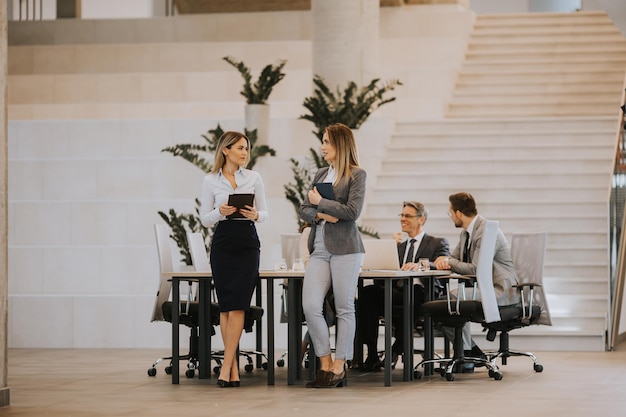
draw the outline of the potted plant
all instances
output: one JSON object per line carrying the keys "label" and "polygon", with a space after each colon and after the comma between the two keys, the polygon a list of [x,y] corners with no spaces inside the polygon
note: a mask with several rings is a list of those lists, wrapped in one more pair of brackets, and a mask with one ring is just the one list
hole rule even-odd
{"label": "potted plant", "polygon": [[[202,233],[208,252],[208,247],[213,231],[202,226],[200,219],[200,201],[196,199],[195,213],[178,213],[172,208],[166,213],[159,210],[158,215],[170,226],[172,233],[171,237],[176,243],[182,256],[181,260],[187,265],[191,265],[191,258],[186,235],[188,231]],[[224,132],[219,123],[216,128],[201,136],[205,139],[205,144],[179,144],[165,148],[162,151],[184,159],[199,168],[205,173],[209,173],[213,169],[210,160],[217,147],[217,142]],[[246,167],[252,169],[259,158],[266,155],[276,156],[275,150],[266,145],[255,146],[257,135],[255,130],[250,131],[245,128],[244,132],[251,142],[250,161]]]}
{"label": "potted plant", "polygon": [[[373,79],[368,85],[359,88],[354,82],[350,82],[342,92],[338,87],[335,93],[325,83],[322,77],[316,75],[313,80],[315,87],[313,95],[304,99],[303,105],[310,113],[301,115],[300,119],[310,120],[317,128],[313,132],[320,142],[325,128],[334,123],[342,123],[353,129],[358,129],[376,109],[383,105],[394,101],[396,97],[384,97],[387,93],[394,90],[396,86],[403,85],[399,80],[391,80],[382,84],[379,79]],[[324,158],[315,149],[310,148],[306,162],[302,163],[294,158],[290,159],[294,181],[284,186],[286,198],[292,203],[295,211],[299,229],[302,225],[299,215],[299,209],[311,184],[313,176],[316,170],[326,165]],[[376,232],[366,227],[359,226],[360,232],[375,237],[379,237]]]}
{"label": "potted plant", "polygon": [[252,83],[252,75],[250,70],[244,63],[228,56],[222,58],[238,70],[244,80],[243,90],[239,93],[246,98],[245,115],[245,125],[247,129],[252,130],[256,129],[259,143],[264,144],[268,144],[269,130],[269,108],[267,101],[275,85],[283,79],[286,74],[282,72],[287,61],[281,60],[275,65],[270,64],[263,68],[256,82]]}
{"label": "potted plant", "polygon": [[326,85],[323,78],[317,75],[313,79],[315,88],[312,96],[305,98],[303,105],[310,113],[302,115],[298,118],[311,121],[317,129],[313,132],[320,141],[325,127],[334,123],[342,123],[353,129],[358,129],[369,117],[374,111],[383,105],[395,101],[395,97],[385,97],[386,94],[402,84],[399,80],[391,80],[381,84],[380,79],[374,79],[367,85],[359,88],[354,82],[350,82],[342,92],[338,87],[335,93]]}

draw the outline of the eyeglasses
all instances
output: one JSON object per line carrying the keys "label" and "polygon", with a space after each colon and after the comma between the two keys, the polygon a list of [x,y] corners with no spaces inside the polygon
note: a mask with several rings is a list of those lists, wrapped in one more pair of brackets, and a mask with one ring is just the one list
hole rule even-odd
{"label": "eyeglasses", "polygon": [[448,217],[451,217],[452,215],[453,214],[449,211],[446,213]]}
{"label": "eyeglasses", "polygon": [[402,214],[398,214],[398,217],[403,218],[408,218],[406,219],[422,217],[422,216],[415,215],[411,215],[400,213]]}

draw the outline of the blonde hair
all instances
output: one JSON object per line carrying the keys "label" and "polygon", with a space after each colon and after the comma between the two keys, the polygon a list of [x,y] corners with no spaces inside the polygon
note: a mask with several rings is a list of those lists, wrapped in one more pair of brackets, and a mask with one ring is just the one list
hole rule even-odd
{"label": "blonde hair", "polygon": [[223,152],[225,148],[229,149],[242,138],[246,139],[248,146],[248,154],[245,162],[245,166],[247,166],[250,160],[251,145],[250,141],[244,133],[233,131],[225,131],[219,139],[216,148],[214,159],[214,165],[211,173],[217,173],[222,169],[226,162],[226,158]]}
{"label": "blonde hair", "polygon": [[357,149],[353,133],[350,128],[345,125],[340,123],[336,123],[327,127],[324,132],[328,134],[328,138],[331,145],[335,148],[336,154],[333,165],[337,175],[337,179],[335,185],[339,184],[342,179],[347,180],[352,177],[352,168],[359,166]]}

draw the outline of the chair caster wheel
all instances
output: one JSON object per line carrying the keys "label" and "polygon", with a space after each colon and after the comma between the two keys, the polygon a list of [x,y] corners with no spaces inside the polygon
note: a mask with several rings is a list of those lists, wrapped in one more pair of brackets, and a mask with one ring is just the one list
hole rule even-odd
{"label": "chair caster wheel", "polygon": [[415,370],[413,374],[415,380],[420,380],[422,377],[422,372],[417,370]]}
{"label": "chair caster wheel", "polygon": [[284,367],[285,363],[286,362],[282,359],[279,359],[277,362],[277,366],[280,367]]}
{"label": "chair caster wheel", "polygon": [[147,372],[148,376],[153,377],[157,374],[157,372],[156,368],[149,368]]}
{"label": "chair caster wheel", "polygon": [[543,371],[543,366],[540,364],[534,364],[534,371],[539,373]]}
{"label": "chair caster wheel", "polygon": [[188,378],[193,378],[195,375],[195,371],[193,369],[189,369],[185,372],[185,376]]}
{"label": "chair caster wheel", "polygon": [[254,368],[253,365],[249,364],[246,364],[244,368],[245,372],[249,373],[253,371]]}
{"label": "chair caster wheel", "polygon": [[263,370],[267,370],[268,368],[268,364],[267,362],[263,362],[261,366]]}
{"label": "chair caster wheel", "polygon": [[165,367],[165,371],[167,375],[171,375],[172,373],[172,366],[170,365]]}
{"label": "chair caster wheel", "polygon": [[455,379],[455,374],[451,373],[446,373],[445,376],[447,381],[454,381]]}
{"label": "chair caster wheel", "polygon": [[213,369],[214,374],[218,375],[219,374],[221,370],[221,366],[215,366]]}
{"label": "chair caster wheel", "polygon": [[494,380],[498,380],[496,381],[502,380],[503,376],[503,374],[499,372],[494,372],[493,375]]}

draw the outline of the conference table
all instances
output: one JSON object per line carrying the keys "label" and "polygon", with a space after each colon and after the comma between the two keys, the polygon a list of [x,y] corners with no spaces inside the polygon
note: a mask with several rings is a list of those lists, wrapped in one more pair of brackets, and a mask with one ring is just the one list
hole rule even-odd
{"label": "conference table", "polygon": [[[266,281],[266,308],[264,313],[267,325],[267,385],[275,385],[275,349],[274,296],[275,280],[287,280],[288,353],[288,384],[292,385],[302,380],[301,356],[302,352],[302,313],[301,302],[304,271],[282,270],[260,270],[259,274],[261,281]],[[413,291],[411,291],[414,278],[421,278],[425,286],[425,301],[432,299],[434,292],[434,277],[449,275],[449,271],[430,270],[426,271],[370,270],[360,272],[360,280],[371,279],[384,279],[384,327],[385,341],[384,386],[390,386],[392,381],[391,375],[392,367],[391,361],[392,319],[392,282],[401,280],[403,289],[404,334],[412,335],[413,323]],[[210,271],[175,271],[164,273],[172,282],[172,300],[180,299],[180,281],[199,282],[199,379],[210,378],[211,347],[210,286],[212,275]],[[172,384],[179,384],[179,325],[180,303],[172,303]],[[426,358],[432,358],[434,354],[434,346],[430,319],[426,318],[424,333],[424,353]],[[413,355],[404,355],[403,381],[413,380]],[[404,352],[413,352],[413,337],[404,337]],[[432,367],[425,369],[425,375],[432,374]],[[257,304],[261,304],[261,298],[257,288]]]}

